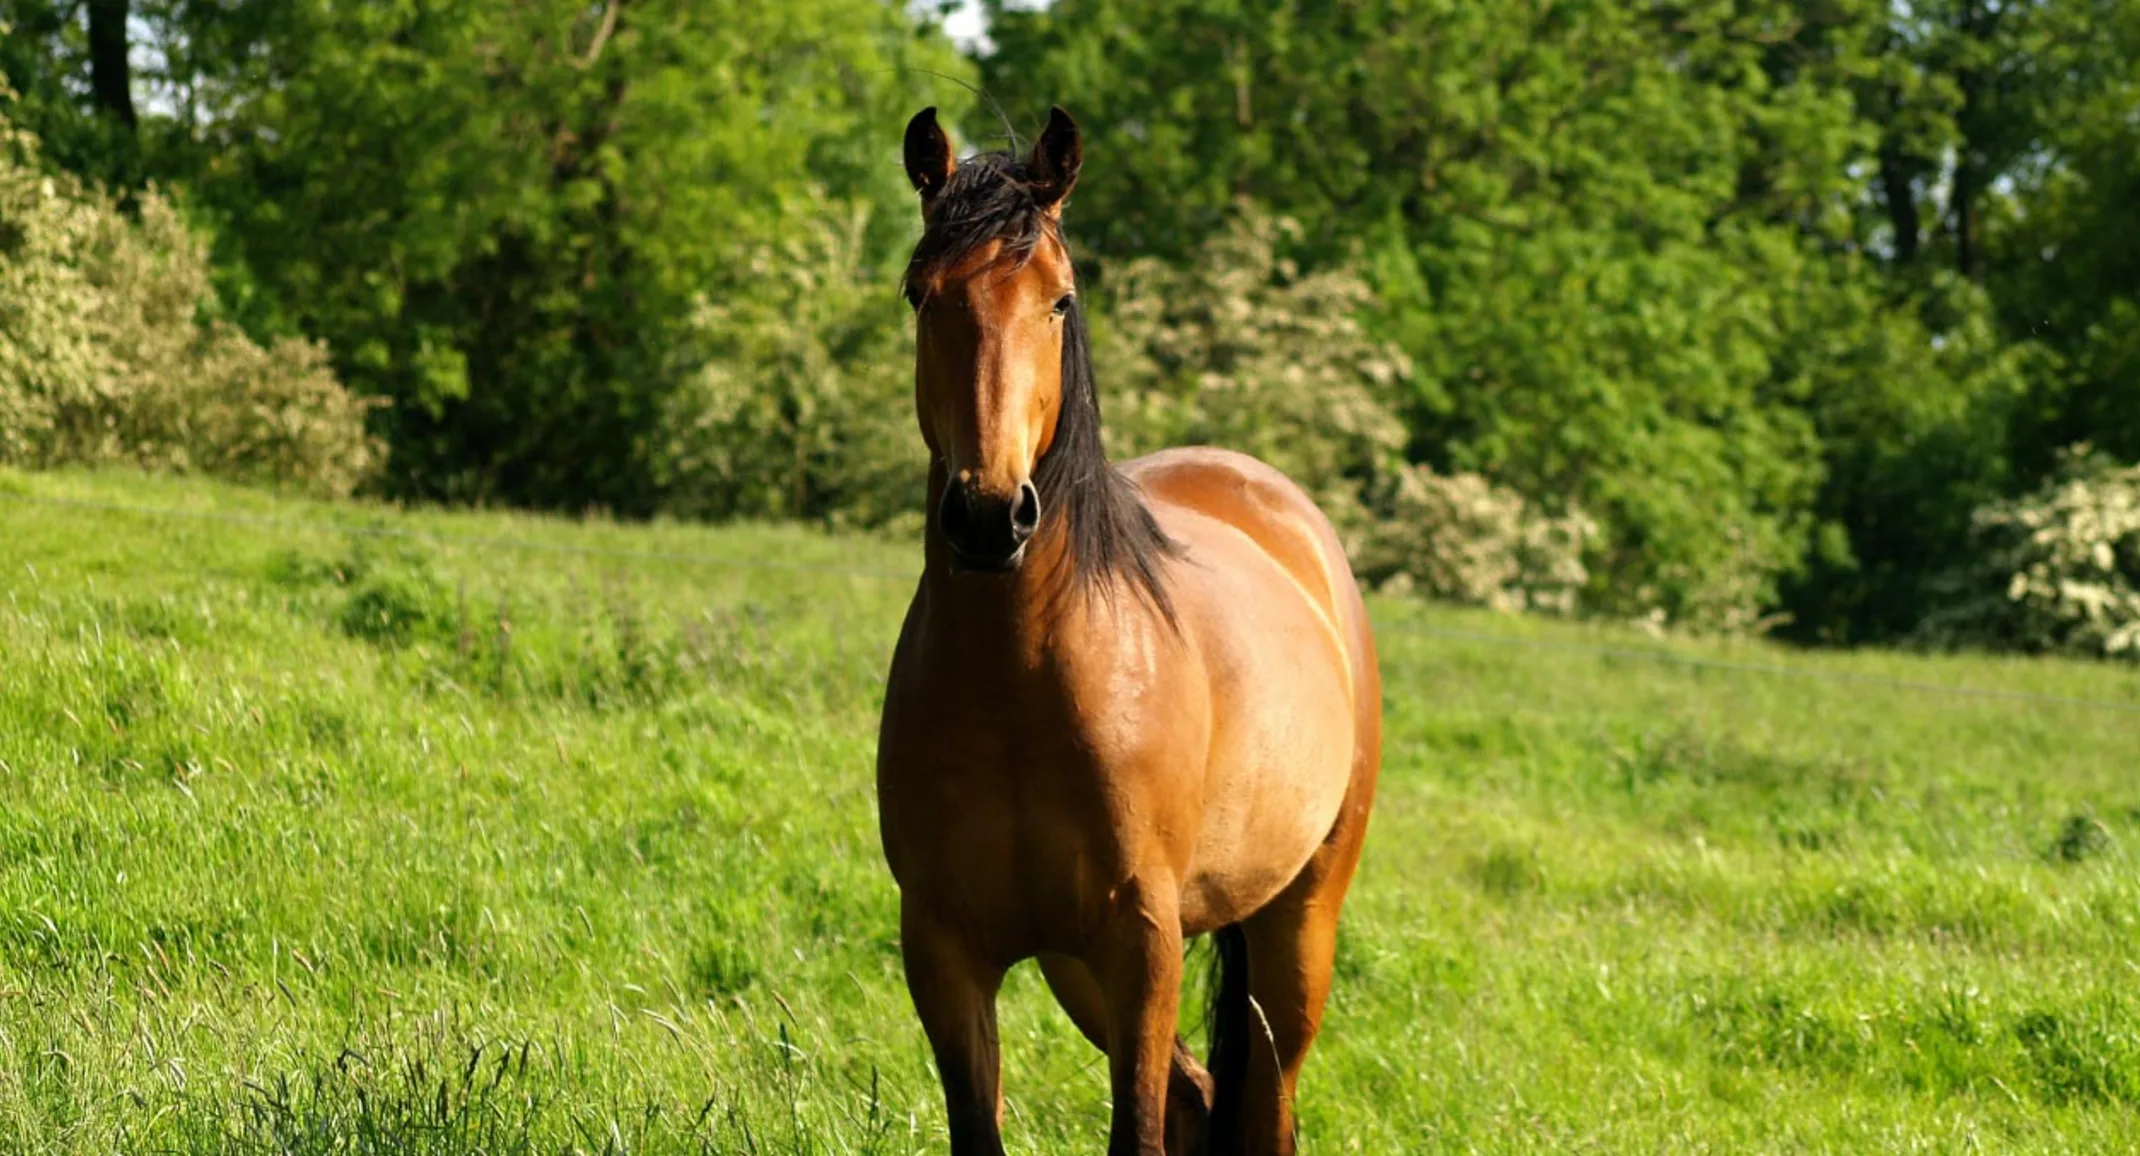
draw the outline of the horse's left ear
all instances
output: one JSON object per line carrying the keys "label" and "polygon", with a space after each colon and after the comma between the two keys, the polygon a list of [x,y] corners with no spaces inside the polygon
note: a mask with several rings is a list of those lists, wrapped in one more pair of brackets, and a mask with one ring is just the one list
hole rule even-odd
{"label": "horse's left ear", "polygon": [[1034,145],[1028,165],[1032,178],[1032,189],[1036,202],[1045,210],[1058,213],[1077,181],[1082,161],[1080,133],[1076,124],[1062,108],[1052,107],[1048,124]]}
{"label": "horse's left ear", "polygon": [[922,110],[911,119],[904,133],[903,150],[905,168],[911,182],[921,197],[924,213],[928,211],[956,168],[949,138],[937,120],[936,108],[931,106]]}

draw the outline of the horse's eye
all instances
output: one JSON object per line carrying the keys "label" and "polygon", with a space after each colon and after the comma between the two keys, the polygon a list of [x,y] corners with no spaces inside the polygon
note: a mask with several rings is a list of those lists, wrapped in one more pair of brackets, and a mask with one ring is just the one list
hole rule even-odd
{"label": "horse's eye", "polygon": [[912,308],[918,312],[923,300],[923,296],[920,286],[909,282],[903,288],[903,294]]}
{"label": "horse's eye", "polygon": [[1054,303],[1053,310],[1054,316],[1061,317],[1067,314],[1072,305],[1074,294],[1065,294]]}

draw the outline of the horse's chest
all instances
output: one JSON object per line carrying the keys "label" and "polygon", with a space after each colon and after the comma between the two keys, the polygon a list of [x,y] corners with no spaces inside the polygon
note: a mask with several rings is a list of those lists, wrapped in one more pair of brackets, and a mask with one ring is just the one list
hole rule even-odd
{"label": "horse's chest", "polygon": [[887,860],[904,893],[952,920],[998,928],[1019,928],[1020,946],[1034,950],[1057,946],[1064,933],[1094,918],[1128,871],[1128,850],[1116,812],[1120,802],[1083,740],[1060,724],[1000,726],[981,718],[942,719],[924,712],[913,719],[889,719],[880,754],[879,802]]}
{"label": "horse's chest", "polygon": [[906,899],[935,908],[939,917],[977,927],[1016,929],[1008,937],[1021,951],[1060,949],[1107,917],[1116,895],[1133,878],[1152,869],[1170,870],[1186,860],[1194,838],[1195,793],[1210,732],[1200,696],[1160,690],[1184,681],[1163,679],[1158,650],[1132,636],[1110,636],[1070,654],[1051,651],[1032,664],[1013,664],[988,678],[917,637],[896,662],[879,751],[879,798],[887,859]]}
{"label": "horse's chest", "polygon": [[885,794],[881,801],[886,857],[904,894],[954,924],[995,929],[1006,938],[1006,948],[1027,951],[1055,948],[1103,910],[1114,881],[1124,876],[1123,857],[1090,799],[1074,791],[1017,780],[1022,769],[1013,764],[990,768],[941,768],[932,782]]}

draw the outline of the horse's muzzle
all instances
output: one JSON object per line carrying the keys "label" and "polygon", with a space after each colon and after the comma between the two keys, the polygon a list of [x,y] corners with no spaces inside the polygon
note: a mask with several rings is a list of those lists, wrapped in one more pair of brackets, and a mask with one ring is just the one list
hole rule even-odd
{"label": "horse's muzzle", "polygon": [[952,558],[958,569],[998,573],[1014,570],[1022,559],[1025,546],[1037,528],[1040,516],[1040,504],[1036,486],[1029,480],[1021,483],[1016,492],[1008,498],[986,494],[974,486],[952,485],[946,489],[938,511],[938,525],[950,547]]}

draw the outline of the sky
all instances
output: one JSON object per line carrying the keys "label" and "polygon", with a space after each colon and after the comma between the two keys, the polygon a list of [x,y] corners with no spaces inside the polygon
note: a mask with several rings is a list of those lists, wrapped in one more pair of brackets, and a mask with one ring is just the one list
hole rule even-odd
{"label": "sky", "polygon": [[978,47],[986,48],[985,17],[979,0],[960,0],[958,7],[947,16],[945,23],[946,31],[961,48],[970,51]]}

